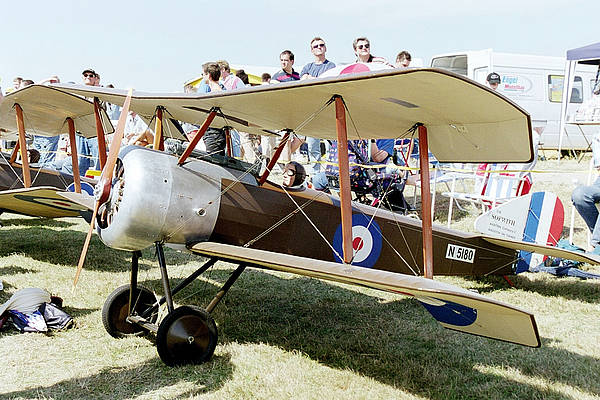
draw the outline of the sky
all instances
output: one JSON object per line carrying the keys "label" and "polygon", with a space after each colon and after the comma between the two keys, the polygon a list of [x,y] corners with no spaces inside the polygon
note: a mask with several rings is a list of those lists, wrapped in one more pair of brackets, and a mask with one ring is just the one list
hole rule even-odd
{"label": "sky", "polygon": [[289,48],[295,55],[295,69],[299,71],[304,64],[313,61],[308,44],[313,37],[320,36],[327,42],[327,58],[338,64],[354,62],[352,40],[365,35],[370,40],[372,54],[393,61],[400,50],[407,50],[428,65],[432,56],[442,53],[492,48],[493,51],[565,57],[566,50],[600,41],[599,17],[600,1],[592,0],[534,0],[460,1],[346,0],[342,1],[310,0],[292,2],[276,1],[184,1],[126,0],[80,1],[56,0],[49,2],[21,0],[0,2],[0,86],[5,90],[16,76],[38,81],[57,74],[62,82],[81,82],[81,71],[93,67],[101,76],[101,84],[152,92],[181,92],[185,81],[200,76],[203,62],[225,59],[234,64],[279,67],[279,52]]}

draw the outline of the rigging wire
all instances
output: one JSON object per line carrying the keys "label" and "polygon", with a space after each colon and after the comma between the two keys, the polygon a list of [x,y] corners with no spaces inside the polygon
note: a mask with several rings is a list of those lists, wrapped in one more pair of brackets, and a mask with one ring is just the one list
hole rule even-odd
{"label": "rigging wire", "polygon": [[[393,219],[398,229],[401,233],[406,246],[408,250],[413,262],[416,269],[420,272],[416,259],[401,228],[398,219]],[[383,234],[384,233],[380,232],[381,236],[396,254],[407,266],[415,275],[419,275],[402,256],[399,252]],[[359,138],[359,140],[363,140],[358,130],[357,126],[347,105],[343,98],[342,99],[343,105],[346,110],[349,117],[354,130]],[[402,136],[411,133],[412,136],[417,129],[418,125],[419,124],[415,124],[405,132]],[[375,212],[370,218],[367,228],[368,229],[371,225],[374,220],[376,214],[379,207],[378,207]],[[377,184],[380,191],[382,190],[381,182],[377,181],[375,183]],[[362,211],[360,212],[366,216]],[[339,152],[339,145],[338,150]]]}
{"label": "rigging wire", "polygon": [[9,189],[13,189],[17,182],[20,182],[22,186],[24,186],[24,182],[22,178],[18,175],[17,171],[15,170],[13,166],[10,162],[11,161],[5,158],[7,157],[3,154],[5,153],[0,152],[2,158],[6,163],[13,173],[15,175],[16,179],[13,183]]}
{"label": "rigging wire", "polygon": [[[33,140],[35,140],[35,138],[37,131],[35,127],[31,122],[29,119],[27,114],[23,113],[24,114],[24,118],[26,119],[28,123],[31,127],[30,129],[34,132],[32,135],[33,136]],[[33,185],[37,180],[37,179],[40,174],[42,168],[40,168],[38,167],[35,175],[31,181],[31,185]],[[29,154],[26,155],[29,156]]]}

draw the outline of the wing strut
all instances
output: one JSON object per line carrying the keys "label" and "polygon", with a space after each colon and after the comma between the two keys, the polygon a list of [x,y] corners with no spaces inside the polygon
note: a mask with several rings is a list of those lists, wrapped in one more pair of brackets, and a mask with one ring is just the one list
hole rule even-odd
{"label": "wing strut", "polygon": [[258,182],[258,186],[262,186],[266,181],[272,169],[278,160],[288,140],[292,130],[286,130],[286,131],[274,153],[271,159],[265,169]]}
{"label": "wing strut", "polygon": [[228,157],[232,157],[233,152],[232,151],[232,142],[231,127],[227,126],[223,128],[225,132],[226,142],[227,155]]}
{"label": "wing strut", "polygon": [[163,123],[163,107],[159,105],[156,109],[155,135],[154,138],[153,149],[164,151]]}
{"label": "wing strut", "polygon": [[431,195],[430,190],[429,160],[428,153],[427,128],[419,122],[418,126],[419,144],[419,155],[421,175],[421,200],[422,222],[423,255],[424,265],[424,276],[429,279],[433,279],[433,258],[432,235]]}
{"label": "wing strut", "polygon": [[16,120],[18,129],[19,139],[18,143],[20,148],[21,156],[22,167],[24,186],[25,188],[29,188],[31,185],[31,177],[29,165],[29,161],[26,142],[24,123],[23,116],[23,111],[20,105],[15,103],[14,107],[16,111]]}
{"label": "wing strut", "polygon": [[15,163],[16,161],[17,156],[20,150],[20,143],[21,142],[17,141],[15,146],[13,149],[9,162],[11,164]]}
{"label": "wing strut", "polygon": [[219,110],[218,107],[212,107],[205,121],[198,131],[196,135],[188,145],[188,146],[184,152],[180,157],[178,161],[178,165],[181,166],[189,156],[212,122],[216,115]]}
{"label": "wing strut", "polygon": [[100,162],[100,168],[103,169],[107,159],[106,142],[104,131],[100,114],[100,103],[98,98],[94,96],[94,110],[96,125],[96,130],[98,146],[98,150]]}
{"label": "wing strut", "polygon": [[335,94],[336,129],[337,133],[338,147],[339,178],[340,190],[340,202],[342,229],[343,247],[343,257],[345,263],[350,263],[353,257],[352,234],[352,214],[349,165],[348,154],[348,145],[345,108],[343,100],[341,96]]}
{"label": "wing strut", "polygon": [[76,143],[75,134],[75,130],[74,121],[69,116],[66,120],[68,125],[70,146],[71,150],[72,165],[73,171],[73,177],[75,188],[75,193],[81,193],[81,185],[79,172],[78,157],[78,151]]}

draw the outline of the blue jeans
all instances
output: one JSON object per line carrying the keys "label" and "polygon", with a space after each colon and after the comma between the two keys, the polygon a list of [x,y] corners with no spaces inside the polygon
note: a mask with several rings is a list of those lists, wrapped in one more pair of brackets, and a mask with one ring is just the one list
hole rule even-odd
{"label": "blue jeans", "polygon": [[[97,158],[95,160],[90,157],[98,157],[98,151],[97,138],[93,138],[91,141],[81,136],[75,135],[78,156],[79,170],[79,175],[84,176],[90,167],[94,168]],[[69,156],[65,158],[54,162],[54,169],[64,173],[72,175],[73,171],[72,158]]]}
{"label": "blue jeans", "polygon": [[575,189],[572,194],[572,200],[573,204],[585,222],[592,233],[591,243],[595,248],[600,245],[600,225],[599,212],[596,206],[597,203],[600,203],[600,178],[599,176],[591,186],[580,186]]}
{"label": "blue jeans", "polygon": [[90,159],[89,164],[89,168],[93,169],[100,170],[100,163],[99,152],[98,141],[97,137],[92,137],[87,139],[89,153]]}
{"label": "blue jeans", "polygon": [[306,137],[306,142],[308,146],[308,151],[309,161],[311,164],[312,171],[308,171],[310,175],[314,175],[320,172],[321,164],[318,162],[321,161],[321,156],[320,139],[310,137]]}
{"label": "blue jeans", "polygon": [[319,172],[317,173],[311,177],[313,186],[314,189],[320,191],[325,191],[328,187],[328,180],[326,175],[325,172]]}
{"label": "blue jeans", "polygon": [[38,162],[38,166],[41,167],[52,168],[56,155],[57,147],[58,149],[59,136],[48,137],[35,135],[34,138],[32,147],[40,152],[40,159]]}
{"label": "blue jeans", "polygon": [[232,144],[232,156],[236,158],[241,158],[241,141],[240,136],[237,130],[233,129],[230,129],[231,140]]}

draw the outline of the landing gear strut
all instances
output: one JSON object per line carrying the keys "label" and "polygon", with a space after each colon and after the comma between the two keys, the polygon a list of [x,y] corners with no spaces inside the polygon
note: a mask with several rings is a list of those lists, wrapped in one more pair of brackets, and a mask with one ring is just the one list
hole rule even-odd
{"label": "landing gear strut", "polygon": [[[102,313],[104,326],[111,336],[122,337],[152,331],[156,333],[156,342],[158,354],[163,362],[170,366],[201,363],[210,360],[215,350],[218,339],[217,327],[211,313],[247,266],[242,264],[234,271],[206,308],[187,305],[175,308],[173,302],[173,296],[184,288],[219,260],[213,256],[206,263],[171,290],[162,243],[156,242],[155,246],[161,273],[161,278],[165,295],[157,301],[153,293],[149,290],[137,285],[139,251],[133,253],[130,284],[119,287],[107,298]],[[156,326],[158,307],[167,302],[168,315]]]}

